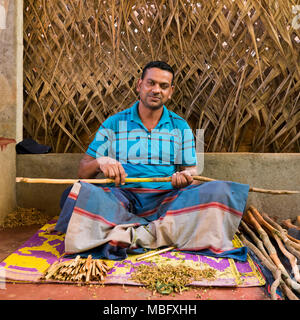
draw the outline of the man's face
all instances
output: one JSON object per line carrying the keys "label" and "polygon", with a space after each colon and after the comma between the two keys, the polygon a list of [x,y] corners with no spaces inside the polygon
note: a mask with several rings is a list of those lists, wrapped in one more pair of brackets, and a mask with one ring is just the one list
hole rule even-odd
{"label": "man's face", "polygon": [[140,102],[146,107],[155,110],[161,108],[171,97],[173,92],[172,79],[173,75],[168,71],[157,68],[151,68],[147,70],[144,79],[139,79],[137,85],[137,90],[140,96]]}

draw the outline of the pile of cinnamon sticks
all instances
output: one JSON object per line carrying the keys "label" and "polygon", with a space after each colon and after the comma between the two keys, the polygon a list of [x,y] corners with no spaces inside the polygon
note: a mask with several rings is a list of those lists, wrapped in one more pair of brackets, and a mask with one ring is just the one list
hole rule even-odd
{"label": "pile of cinnamon sticks", "polygon": [[[278,296],[276,293],[278,286],[287,299],[292,300],[300,300],[295,293],[300,293],[300,275],[299,271],[300,261],[300,240],[293,237],[288,234],[287,230],[274,220],[264,213],[260,213],[255,207],[251,205],[243,217],[241,223],[239,236],[242,242],[253,251],[265,267],[271,271],[275,280],[271,286],[271,298],[277,300]],[[288,260],[290,264],[292,272],[289,274],[279,257],[280,257],[279,250]],[[291,223],[290,219],[280,222],[283,226],[287,227],[287,220],[290,226],[297,227]],[[246,233],[249,237],[250,241],[245,237]]]}
{"label": "pile of cinnamon sticks", "polygon": [[80,255],[77,255],[75,259],[68,260],[62,261],[57,261],[50,266],[42,278],[44,280],[53,280],[64,281],[83,282],[88,283],[94,281],[103,281],[109,270],[110,269],[104,261],[97,259],[92,259],[92,256],[90,254],[87,259],[80,258]]}

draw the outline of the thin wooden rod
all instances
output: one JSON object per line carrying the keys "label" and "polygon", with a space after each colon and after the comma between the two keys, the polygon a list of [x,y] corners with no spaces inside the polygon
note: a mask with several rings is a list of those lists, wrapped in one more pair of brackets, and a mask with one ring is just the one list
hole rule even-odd
{"label": "thin wooden rod", "polygon": [[[59,184],[73,184],[79,181],[90,183],[99,184],[103,184],[114,183],[116,180],[107,178],[99,179],[62,179],[40,178],[35,178],[17,177],[16,180],[17,183],[23,182],[24,183],[36,183]],[[287,194],[300,194],[300,191],[280,190],[261,189],[261,188],[250,187],[249,190],[251,192],[264,193],[280,195]],[[129,183],[138,182],[169,182],[173,179],[170,177],[158,177],[154,178],[125,178],[125,182]],[[215,181],[219,181],[217,180],[201,176],[192,176],[194,180],[205,182]]]}
{"label": "thin wooden rod", "polygon": [[176,248],[177,247],[172,246],[170,247],[168,247],[154,252],[146,254],[135,259],[138,261],[146,259],[159,254],[162,253],[169,251],[170,251]]}

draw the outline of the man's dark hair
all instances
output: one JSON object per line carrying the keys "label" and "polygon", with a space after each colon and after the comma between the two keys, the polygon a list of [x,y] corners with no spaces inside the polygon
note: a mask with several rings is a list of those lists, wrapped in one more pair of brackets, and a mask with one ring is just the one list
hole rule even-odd
{"label": "man's dark hair", "polygon": [[144,79],[145,75],[147,70],[151,68],[160,68],[158,69],[169,71],[172,75],[172,83],[173,85],[174,75],[174,71],[172,67],[170,65],[163,61],[150,61],[144,68],[142,74],[141,79]]}

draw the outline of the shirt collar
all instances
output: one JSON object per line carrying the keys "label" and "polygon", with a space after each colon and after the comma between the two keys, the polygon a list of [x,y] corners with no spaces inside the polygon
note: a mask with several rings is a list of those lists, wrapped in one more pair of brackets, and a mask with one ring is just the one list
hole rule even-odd
{"label": "shirt collar", "polygon": [[[138,101],[134,103],[134,104],[131,108],[131,121],[135,121],[135,122],[140,124],[143,125],[143,124],[140,118],[138,113],[138,109],[139,101]],[[158,124],[157,123],[157,127],[165,123],[171,122],[168,109],[167,109],[165,105],[163,107],[163,113]]]}

